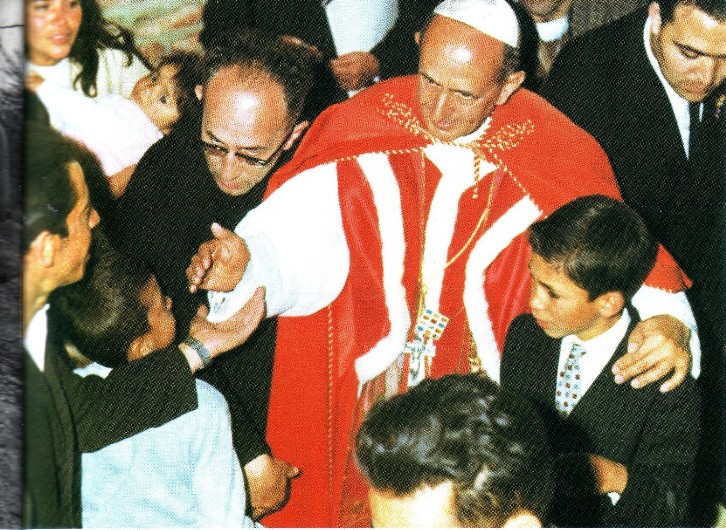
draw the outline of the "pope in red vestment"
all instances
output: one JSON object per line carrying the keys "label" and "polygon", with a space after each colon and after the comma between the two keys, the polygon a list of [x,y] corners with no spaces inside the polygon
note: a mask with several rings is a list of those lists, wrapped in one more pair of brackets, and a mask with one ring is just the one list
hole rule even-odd
{"label": "pope in red vestment", "polygon": [[[595,140],[536,94],[516,89],[470,132],[450,140],[432,133],[422,103],[422,83],[441,84],[436,69],[426,67],[424,42],[422,49],[422,74],[380,83],[320,114],[289,163],[272,177],[266,199],[235,228],[250,253],[242,281],[230,292],[210,293],[211,318],[222,319],[245,301],[257,285],[266,285],[268,315],[280,315],[269,410],[268,441],[275,455],[303,470],[293,483],[288,505],[265,520],[268,526],[367,526],[366,490],[351,459],[353,438],[361,415],[381,396],[402,390],[424,377],[481,370],[498,381],[500,352],[509,322],[528,309],[530,252],[526,237],[528,226],[570,200],[590,193],[620,197],[607,157]],[[686,280],[672,259],[662,248],[655,268],[633,302],[644,318],[668,312],[690,325],[693,319],[682,291]]]}

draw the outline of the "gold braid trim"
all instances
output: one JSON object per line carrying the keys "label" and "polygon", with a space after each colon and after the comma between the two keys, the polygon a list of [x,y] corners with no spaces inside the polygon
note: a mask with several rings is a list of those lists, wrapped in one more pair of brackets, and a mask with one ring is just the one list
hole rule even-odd
{"label": "gold braid trim", "polygon": [[443,143],[471,149],[476,157],[476,183],[484,176],[480,174],[481,160],[489,161],[505,171],[511,176],[511,173],[501,159],[499,153],[517,148],[524,140],[528,136],[534,133],[535,127],[530,118],[521,123],[504,125],[492,133],[481,138],[465,144],[458,144],[454,142],[443,142],[430,134],[415,116],[411,107],[394,99],[394,94],[388,93],[382,97],[381,105],[375,110],[381,115],[399,125],[415,135],[424,137],[432,143]]}

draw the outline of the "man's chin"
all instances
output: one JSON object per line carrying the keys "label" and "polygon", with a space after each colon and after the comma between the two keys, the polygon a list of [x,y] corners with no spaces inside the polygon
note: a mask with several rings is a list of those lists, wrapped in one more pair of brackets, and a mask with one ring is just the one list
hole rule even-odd
{"label": "man's chin", "polygon": [[248,183],[244,182],[229,181],[225,181],[215,178],[215,182],[217,186],[221,191],[227,195],[234,196],[238,196],[243,195],[248,192],[251,188]]}

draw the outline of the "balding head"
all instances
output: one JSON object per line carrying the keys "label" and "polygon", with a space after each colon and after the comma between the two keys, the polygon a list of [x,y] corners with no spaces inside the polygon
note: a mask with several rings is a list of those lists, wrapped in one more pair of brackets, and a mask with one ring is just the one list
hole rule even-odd
{"label": "balding head", "polygon": [[440,141],[450,141],[476,131],[494,110],[497,105],[504,104],[524,80],[524,72],[514,70],[518,61],[518,55],[513,56],[513,66],[508,52],[516,49],[468,24],[446,16],[436,15],[429,22],[420,38],[419,83],[419,103],[427,130]]}

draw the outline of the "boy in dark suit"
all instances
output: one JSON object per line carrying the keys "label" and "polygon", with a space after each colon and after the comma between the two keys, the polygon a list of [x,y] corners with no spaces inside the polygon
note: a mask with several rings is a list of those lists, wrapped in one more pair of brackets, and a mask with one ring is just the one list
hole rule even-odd
{"label": "boy in dark suit", "polygon": [[684,523],[698,437],[698,397],[690,375],[679,388],[662,394],[656,385],[639,390],[612,382],[612,362],[626,351],[628,334],[639,318],[629,302],[654,264],[658,247],[639,216],[626,205],[611,198],[595,195],[574,200],[530,227],[532,285],[530,299],[532,314],[522,315],[512,322],[503,348],[501,385],[532,400],[544,416],[552,449],[557,457],[555,499],[550,519],[556,526],[678,526]]}

